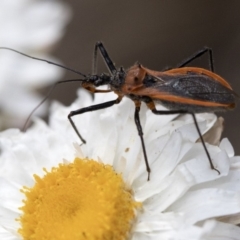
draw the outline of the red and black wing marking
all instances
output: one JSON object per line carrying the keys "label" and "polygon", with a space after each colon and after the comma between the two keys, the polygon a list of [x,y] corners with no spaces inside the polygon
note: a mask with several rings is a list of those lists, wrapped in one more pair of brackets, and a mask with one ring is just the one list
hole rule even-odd
{"label": "red and black wing marking", "polygon": [[147,96],[153,100],[159,101],[168,108],[171,109],[186,110],[194,112],[216,111],[221,110],[231,109],[235,107],[236,96],[228,82],[227,82],[218,75],[205,69],[190,67],[178,68],[163,72],[157,72],[149,70],[145,68],[146,75],[142,82],[142,86],[137,91],[137,95]]}

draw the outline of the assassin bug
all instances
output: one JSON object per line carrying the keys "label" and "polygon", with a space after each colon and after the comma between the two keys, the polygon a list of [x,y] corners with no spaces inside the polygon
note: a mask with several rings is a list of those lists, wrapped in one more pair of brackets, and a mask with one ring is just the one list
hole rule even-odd
{"label": "assassin bug", "polygon": [[[213,62],[213,57],[212,50],[206,47],[189,57],[172,69],[165,70],[161,72],[151,70],[138,63],[134,65],[125,71],[121,66],[118,70],[114,65],[105,48],[101,42],[97,42],[94,49],[93,74],[86,75],[82,73],[64,66],[42,59],[29,56],[25,54],[9,48],[0,48],[10,50],[31,58],[59,66],[81,75],[83,79],[66,80],[57,82],[52,88],[49,93],[42,101],[32,112],[28,118],[27,122],[33,113],[47,98],[57,84],[76,81],[79,81],[82,87],[92,93],[99,93],[114,92],[118,97],[114,100],[95,105],[90,106],[69,112],[68,118],[74,130],[83,143],[87,143],[81,135],[72,119],[73,116],[110,107],[121,102],[122,98],[126,96],[134,102],[135,106],[134,118],[138,133],[140,137],[146,168],[148,175],[148,181],[150,178],[150,168],[148,161],[139,114],[141,103],[144,102],[153,114],[159,115],[172,114],[191,114],[193,118],[195,126],[212,169],[220,173],[214,166],[209,153],[207,149],[201,133],[196,118],[195,113],[208,112],[214,112],[234,109],[237,95],[232,89],[228,82],[218,75],[214,73]],[[201,56],[206,53],[209,55],[210,71],[202,68],[192,67],[185,67],[188,63]],[[108,68],[110,74],[96,74],[97,60],[97,55],[99,49],[102,57]],[[159,102],[169,110],[157,110],[155,106],[155,102]],[[96,88],[105,84],[110,88],[107,90],[103,90]]]}

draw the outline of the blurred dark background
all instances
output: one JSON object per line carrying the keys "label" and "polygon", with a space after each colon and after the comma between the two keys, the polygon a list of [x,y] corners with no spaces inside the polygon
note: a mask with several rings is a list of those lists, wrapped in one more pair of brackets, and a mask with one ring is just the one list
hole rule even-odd
{"label": "blurred dark background", "polygon": [[[103,42],[107,49],[116,66],[124,66],[126,69],[138,61],[148,68],[155,70],[161,70],[168,66],[173,67],[184,59],[205,46],[210,46],[213,50],[215,71],[229,82],[237,93],[240,94],[240,1],[236,0],[227,1],[219,0],[194,0],[190,1],[184,0],[179,1],[155,0],[147,1],[141,0],[103,1],[90,1],[68,0],[66,1],[72,7],[74,16],[72,21],[68,27],[67,32],[60,45],[56,47],[54,54],[62,60],[64,64],[85,73],[90,73],[92,64],[93,49],[95,42],[99,40]],[[225,118],[225,128],[223,136],[229,138],[233,145],[237,154],[240,155],[240,140],[238,139],[240,131],[240,109],[239,107],[232,111],[219,114]],[[71,103],[76,97],[76,89],[79,84],[67,84],[57,89],[51,98],[56,98],[67,104]],[[208,68],[208,60],[207,55],[191,64],[192,66],[196,66]],[[64,80],[79,77],[72,73],[66,73]],[[107,72],[103,64],[99,64],[99,72]]]}

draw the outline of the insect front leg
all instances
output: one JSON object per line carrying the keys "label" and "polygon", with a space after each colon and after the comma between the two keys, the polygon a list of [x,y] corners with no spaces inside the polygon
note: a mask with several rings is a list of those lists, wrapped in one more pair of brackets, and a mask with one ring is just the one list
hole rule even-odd
{"label": "insect front leg", "polygon": [[75,124],[72,119],[73,116],[81,114],[92,111],[94,111],[110,107],[116,104],[120,103],[121,99],[121,97],[119,97],[115,100],[114,100],[99,104],[90,106],[88,107],[83,108],[73,111],[70,112],[68,116],[68,118],[74,130],[83,143],[86,143],[85,139],[82,137],[77,128]]}
{"label": "insect front leg", "polygon": [[93,84],[84,82],[81,84],[81,88],[82,87],[88,91],[92,93],[105,93],[112,92],[112,90],[108,89],[104,90],[106,89],[97,89]]}
{"label": "insect front leg", "polygon": [[150,179],[150,174],[151,170],[149,166],[146,150],[144,141],[143,136],[142,125],[141,127],[140,119],[139,115],[141,102],[140,101],[136,101],[134,102],[135,104],[135,111],[134,118],[135,122],[138,132],[141,142],[143,152],[144,156],[145,163],[146,165],[146,169],[148,173],[148,182]]}
{"label": "insect front leg", "polygon": [[199,137],[203,146],[208,159],[210,164],[211,168],[212,169],[218,172],[219,175],[220,173],[220,171],[219,170],[215,168],[213,164],[209,153],[207,149],[206,145],[204,141],[199,127],[197,122],[195,114],[193,112],[189,112],[184,110],[157,110],[153,101],[146,103],[148,107],[154,114],[159,115],[179,114],[191,114],[193,118],[195,126],[199,135]]}
{"label": "insect front leg", "polygon": [[101,42],[97,42],[95,45],[94,50],[93,63],[92,74],[95,75],[97,71],[97,51],[99,48],[102,57],[104,61],[112,75],[113,75],[115,71],[116,73],[116,69],[114,65],[105,48]]}
{"label": "insect front leg", "polygon": [[212,49],[208,47],[204,47],[204,48],[194,53],[193,55],[186,59],[176,66],[176,68],[181,68],[185,66],[189,63],[205,54],[206,53],[210,54],[209,55],[209,61],[210,69],[213,73],[214,72],[213,59],[213,54]]}

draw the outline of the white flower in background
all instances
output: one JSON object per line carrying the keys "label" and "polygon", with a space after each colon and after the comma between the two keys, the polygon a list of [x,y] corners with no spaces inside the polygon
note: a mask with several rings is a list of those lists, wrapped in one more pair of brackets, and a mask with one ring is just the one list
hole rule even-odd
{"label": "white flower in background", "polygon": [[[35,119],[35,123],[25,134],[16,129],[10,129],[0,133],[1,156],[0,181],[0,239],[46,239],[50,240],[55,239],[73,240],[78,239],[132,239],[136,240],[155,239],[197,240],[210,239],[239,239],[240,229],[233,224],[239,223],[240,203],[240,157],[235,157],[231,145],[227,139],[222,140],[219,147],[207,144],[208,149],[216,167],[221,173],[211,170],[201,143],[195,143],[198,138],[191,116],[186,115],[173,120],[175,116],[156,116],[145,108],[141,109],[141,120],[151,171],[151,178],[148,182],[142,150],[133,117],[135,104],[126,99],[117,106],[77,116],[73,119],[87,144],[81,145],[67,119],[67,114],[71,110],[115,99],[114,94],[97,94],[93,103],[91,97],[82,91],[80,96],[71,107],[64,107],[57,103],[53,104],[49,127],[40,120]],[[202,133],[212,127],[217,118],[214,114],[199,114],[197,117]]]}
{"label": "white flower in background", "polygon": [[[9,47],[33,56],[53,60],[49,52],[64,34],[64,29],[70,18],[70,10],[68,6],[62,2],[58,1],[46,0],[0,0],[0,47]],[[61,69],[42,62],[36,61],[6,50],[0,50],[0,129],[10,126],[22,126],[26,118],[34,107],[39,103],[42,97],[34,91],[46,86],[60,79],[63,73]],[[43,114],[46,110],[42,108],[38,110],[38,114]]]}

